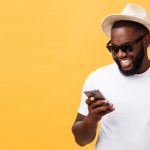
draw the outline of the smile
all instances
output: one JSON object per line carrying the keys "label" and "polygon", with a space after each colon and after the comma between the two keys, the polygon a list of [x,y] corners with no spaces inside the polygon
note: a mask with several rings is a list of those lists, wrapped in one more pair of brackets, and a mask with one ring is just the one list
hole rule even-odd
{"label": "smile", "polygon": [[121,58],[120,63],[122,67],[122,68],[126,68],[130,67],[131,63],[132,63],[132,59],[126,58],[127,59],[122,59]]}

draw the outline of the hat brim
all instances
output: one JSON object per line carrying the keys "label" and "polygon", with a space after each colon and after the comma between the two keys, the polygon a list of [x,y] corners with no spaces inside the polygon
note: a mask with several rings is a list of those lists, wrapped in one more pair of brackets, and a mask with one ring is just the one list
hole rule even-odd
{"label": "hat brim", "polygon": [[[112,14],[107,16],[103,19],[102,24],[102,28],[104,32],[107,36],[111,38],[111,30],[112,26],[114,23],[115,22],[120,20],[124,20],[133,21],[139,23],[143,25],[150,31],[150,23],[148,22],[133,16],[124,15]],[[150,45],[149,46],[150,48]]]}

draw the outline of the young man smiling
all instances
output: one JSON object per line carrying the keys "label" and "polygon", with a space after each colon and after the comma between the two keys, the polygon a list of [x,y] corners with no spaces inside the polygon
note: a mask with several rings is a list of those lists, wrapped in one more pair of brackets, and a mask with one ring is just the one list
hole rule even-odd
{"label": "young man smiling", "polygon": [[[103,30],[111,39],[106,45],[107,48],[111,53],[115,63],[109,65],[104,67],[99,68],[90,74],[86,80],[83,87],[82,91],[82,95],[81,102],[78,112],[77,117],[73,125],[72,130],[76,141],[79,145],[83,146],[90,143],[94,140],[96,133],[97,126],[99,121],[101,122],[101,129],[99,133],[99,137],[95,146],[95,150],[150,150],[150,98],[149,94],[150,84],[150,60],[148,59],[147,50],[150,44],[150,37],[149,33],[150,29],[150,19],[146,11],[143,7],[133,4],[127,4],[123,11],[119,14],[112,14],[104,18],[102,25]],[[96,100],[92,97],[87,98],[83,91],[89,91],[95,89],[99,89],[107,99],[101,100]]]}

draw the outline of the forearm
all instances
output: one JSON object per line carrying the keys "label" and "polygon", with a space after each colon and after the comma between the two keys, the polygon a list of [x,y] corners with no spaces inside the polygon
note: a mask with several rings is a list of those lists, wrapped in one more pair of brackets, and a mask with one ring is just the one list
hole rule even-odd
{"label": "forearm", "polygon": [[85,117],[83,121],[79,121],[74,124],[72,128],[72,131],[75,137],[76,142],[81,146],[83,146],[93,141],[96,135],[96,130],[98,125],[98,121],[95,120],[88,116],[86,117]]}

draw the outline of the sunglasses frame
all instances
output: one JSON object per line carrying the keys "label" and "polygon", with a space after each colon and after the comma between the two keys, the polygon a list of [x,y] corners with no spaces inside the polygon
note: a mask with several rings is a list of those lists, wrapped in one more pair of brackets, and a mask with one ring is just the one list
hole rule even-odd
{"label": "sunglasses frame", "polygon": [[[110,52],[113,54],[117,54],[120,48],[122,50],[120,51],[127,52],[132,52],[133,50],[133,45],[137,43],[143,39],[146,34],[143,35],[139,37],[139,38],[134,41],[129,43],[123,44],[120,46],[116,46],[111,44],[111,39],[106,45],[106,47],[109,51]],[[115,50],[111,50],[114,48],[115,48]],[[128,45],[128,49],[127,47]]]}

